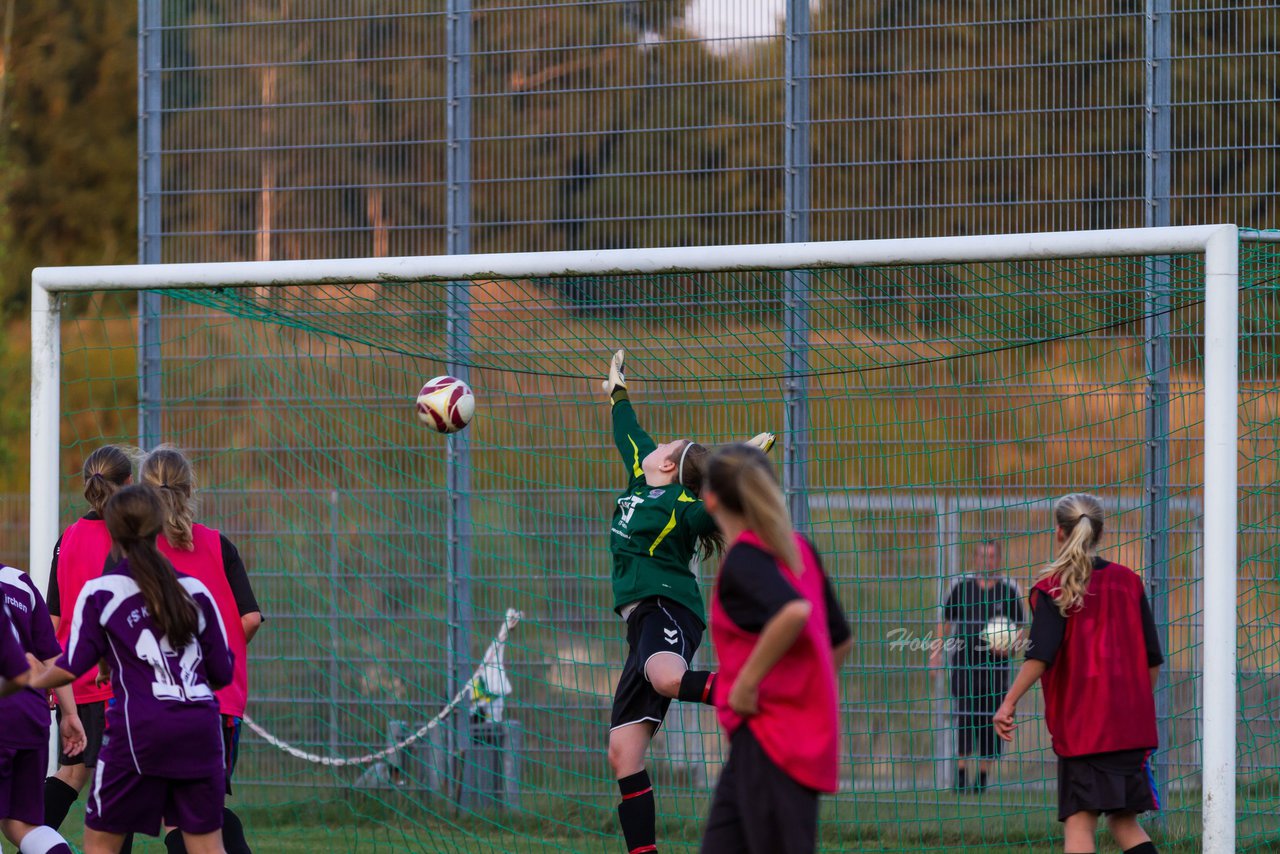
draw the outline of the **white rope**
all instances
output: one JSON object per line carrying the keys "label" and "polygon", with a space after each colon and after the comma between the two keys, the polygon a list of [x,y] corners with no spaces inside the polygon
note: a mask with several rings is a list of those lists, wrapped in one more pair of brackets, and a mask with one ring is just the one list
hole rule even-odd
{"label": "white rope", "polygon": [[[333,767],[357,766],[369,764],[388,757],[420,740],[439,725],[466,698],[472,695],[475,682],[482,675],[486,662],[482,661],[472,676],[445,707],[431,720],[403,740],[377,752],[355,757],[331,757],[310,753],[293,746],[273,735],[248,716],[244,716],[243,721],[255,733],[270,745],[307,762]],[[494,641],[500,645],[506,642],[510,629],[519,622],[523,614],[513,609],[508,609],[504,621]]]}

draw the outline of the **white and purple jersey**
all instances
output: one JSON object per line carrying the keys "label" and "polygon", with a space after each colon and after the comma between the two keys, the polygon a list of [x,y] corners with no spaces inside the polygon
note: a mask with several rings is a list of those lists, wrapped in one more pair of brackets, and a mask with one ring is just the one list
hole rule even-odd
{"label": "white and purple jersey", "polygon": [[[13,567],[0,565],[0,593],[22,650],[43,661],[57,657],[62,651],[56,638],[46,603],[27,574]],[[50,722],[50,712],[45,692],[28,688],[0,701],[0,746],[24,749],[37,747],[48,742]]]}
{"label": "white and purple jersey", "polygon": [[6,606],[0,603],[0,685],[9,680],[20,676],[30,668],[27,661],[19,639]]}
{"label": "white and purple jersey", "polygon": [[107,708],[107,739],[99,758],[111,766],[132,768],[139,774],[180,779],[197,779],[222,768],[223,754],[219,709],[214,691],[232,681],[233,659],[218,609],[208,589],[198,580],[178,573],[178,580],[197,605],[198,629],[195,638],[183,648],[173,649],[150,615],[145,598],[130,573],[127,559],[85,585],[76,602],[68,649],[59,662],[59,666],[77,676],[90,670],[104,657],[111,669],[114,702]]}

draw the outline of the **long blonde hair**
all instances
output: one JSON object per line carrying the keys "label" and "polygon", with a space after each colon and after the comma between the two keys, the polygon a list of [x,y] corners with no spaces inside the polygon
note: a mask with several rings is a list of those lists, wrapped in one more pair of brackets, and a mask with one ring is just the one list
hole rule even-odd
{"label": "long blonde hair", "polygon": [[749,528],[760,538],[767,550],[796,574],[803,572],[804,568],[796,542],[794,529],[780,485],[765,453],[759,449],[745,444],[735,444],[720,449],[712,455],[707,466],[706,484],[727,510],[744,518]]}
{"label": "long blonde hair", "polygon": [[1097,546],[1104,531],[1104,517],[1101,502],[1095,496],[1085,493],[1072,493],[1056,501],[1053,512],[1056,528],[1064,532],[1065,539],[1057,556],[1041,573],[1042,577],[1055,576],[1058,584],[1054,602],[1063,616],[1082,606],[1097,554]]}
{"label": "long blonde hair", "polygon": [[184,551],[194,550],[193,531],[195,512],[196,481],[192,465],[182,452],[170,445],[162,445],[147,454],[140,467],[140,480],[156,490],[163,506],[164,514],[163,528],[166,538],[171,545]]}

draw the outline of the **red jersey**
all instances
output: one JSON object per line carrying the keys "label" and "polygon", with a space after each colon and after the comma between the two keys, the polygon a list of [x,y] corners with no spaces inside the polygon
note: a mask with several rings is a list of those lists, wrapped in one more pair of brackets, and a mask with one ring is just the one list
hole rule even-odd
{"label": "red jersey", "polygon": [[[57,556],[57,585],[60,616],[56,636],[63,649],[67,649],[72,629],[72,618],[78,598],[85,584],[102,576],[113,543],[104,520],[82,518],[71,525],[62,535]],[[78,705],[104,701],[112,698],[112,690],[109,682],[101,686],[96,686],[97,669],[92,669],[73,681],[73,696]]]}
{"label": "red jersey", "polygon": [[[1143,615],[1144,596],[1141,578],[1129,568],[1109,562],[1093,570],[1081,607],[1066,615],[1061,645],[1041,680],[1045,701],[1045,716],[1054,751],[1058,756],[1069,757],[1128,750],[1153,749],[1158,745],[1154,698],[1150,678]],[[1032,608],[1053,607],[1051,599],[1058,589],[1056,576],[1048,576],[1034,586],[1046,596],[1032,598]]]}
{"label": "red jersey", "polygon": [[[798,548],[804,564],[804,572],[798,576],[779,564],[779,571],[812,606],[811,616],[796,642],[762,680],[758,696],[759,714],[746,719],[746,724],[771,760],[797,783],[819,791],[834,792],[838,787],[838,722],[837,691],[831,642],[828,627],[824,575],[808,543],[797,536]],[[759,633],[744,630],[730,619],[716,591],[712,598],[711,631],[721,667],[713,688],[718,716],[727,733],[731,736],[745,720],[728,707],[728,694],[759,639]],[[764,545],[755,532],[747,531],[736,541],[764,549]]]}
{"label": "red jersey", "polygon": [[157,537],[157,547],[173,564],[178,572],[199,579],[210,592],[224,624],[228,646],[234,657],[234,669],[231,683],[216,692],[221,714],[237,717],[244,716],[248,690],[247,667],[247,642],[241,618],[223,561],[220,532],[196,523],[193,527],[193,551],[185,551],[171,545],[163,534]]}

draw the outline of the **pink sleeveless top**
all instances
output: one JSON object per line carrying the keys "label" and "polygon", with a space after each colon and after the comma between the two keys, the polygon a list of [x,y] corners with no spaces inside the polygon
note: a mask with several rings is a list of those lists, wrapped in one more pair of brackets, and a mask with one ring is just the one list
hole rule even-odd
{"label": "pink sleeveless top", "polygon": [[[794,645],[763,679],[759,689],[759,714],[745,721],[767,756],[797,783],[822,792],[835,792],[838,787],[838,721],[837,690],[831,643],[827,627],[823,573],[809,545],[797,535],[797,543],[806,570],[798,576],[779,564],[779,571],[813,607],[808,623]],[[719,720],[730,736],[745,722],[727,706],[729,692],[760,637],[734,624],[720,603],[718,586],[712,598],[711,630],[721,669],[713,687]],[[746,531],[736,542],[766,548],[754,532]]]}

